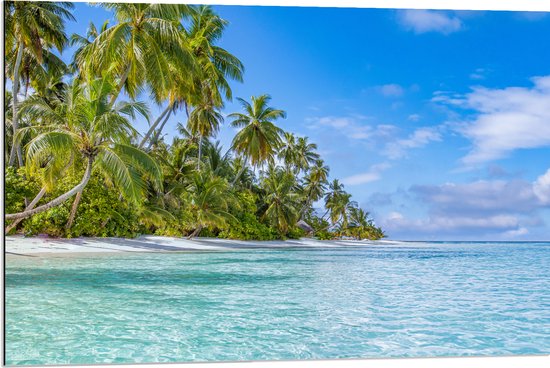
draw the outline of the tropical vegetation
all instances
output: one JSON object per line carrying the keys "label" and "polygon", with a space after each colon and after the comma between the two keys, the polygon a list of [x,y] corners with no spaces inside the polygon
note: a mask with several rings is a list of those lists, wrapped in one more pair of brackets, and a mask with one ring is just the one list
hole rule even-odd
{"label": "tropical vegetation", "polygon": [[[286,111],[273,107],[270,94],[262,94],[249,99],[237,98],[242,110],[225,113],[226,103],[233,99],[231,84],[244,81],[244,66],[238,58],[220,45],[227,23],[211,7],[168,4],[107,3],[98,5],[112,12],[114,21],[98,26],[91,23],[85,35],[66,35],[65,25],[73,20],[73,3],[5,1],[5,15],[5,210],[6,232],[67,237],[82,236],[110,236],[129,237],[145,234],[194,237],[198,236],[266,240],[314,236],[324,240],[346,236],[361,239],[378,239],[385,236],[366,211],[358,206],[337,179],[329,180],[329,169],[319,154],[315,143],[280,128],[278,124],[286,117]],[[225,148],[214,138],[224,123],[238,129],[230,147]],[[163,132],[171,116],[180,121],[170,142]],[[60,54],[70,46],[75,50],[70,63],[64,64]],[[138,120],[149,122],[148,131],[141,133],[134,127]],[[159,116],[151,116],[153,105],[162,106]]]}

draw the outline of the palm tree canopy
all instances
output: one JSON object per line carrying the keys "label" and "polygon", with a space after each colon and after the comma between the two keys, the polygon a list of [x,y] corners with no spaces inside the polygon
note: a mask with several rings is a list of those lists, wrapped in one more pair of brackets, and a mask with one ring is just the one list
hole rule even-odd
{"label": "palm tree canopy", "polygon": [[252,166],[257,166],[264,162],[272,162],[274,157],[282,142],[281,140],[282,130],[274,124],[275,120],[286,117],[286,113],[282,110],[273,108],[267,105],[272,98],[266,94],[256,97],[252,96],[250,103],[241,98],[237,98],[243,107],[244,113],[233,113],[228,116],[234,120],[230,123],[234,127],[243,127],[233,139],[232,148],[236,153],[241,154],[250,160]]}
{"label": "palm tree canopy", "polygon": [[147,115],[148,109],[141,102],[121,102],[110,108],[107,97],[112,92],[113,86],[105,79],[98,79],[85,86],[76,80],[67,88],[62,102],[52,106],[40,96],[33,96],[22,103],[21,112],[33,117],[43,125],[32,128],[41,131],[26,147],[29,170],[45,169],[47,173],[45,185],[51,186],[62,168],[72,161],[76,163],[81,162],[83,158],[92,159],[95,167],[110,181],[117,185],[123,195],[129,200],[137,202],[147,191],[147,178],[158,188],[161,184],[162,173],[157,163],[148,155],[130,144],[130,139],[137,134],[128,118],[134,118],[136,113]]}
{"label": "palm tree canopy", "polygon": [[190,15],[190,6],[179,4],[112,3],[103,3],[104,7],[113,11],[118,23],[104,30],[90,44],[85,46],[76,57],[81,74],[95,76],[106,70],[114,73],[119,79],[119,87],[112,92],[117,96],[123,84],[127,94],[134,99],[141,91],[144,85],[148,86],[153,97],[159,102],[166,98],[173,84],[170,71],[170,63],[177,65],[180,71],[185,73],[193,68],[193,60],[189,51],[181,21]]}

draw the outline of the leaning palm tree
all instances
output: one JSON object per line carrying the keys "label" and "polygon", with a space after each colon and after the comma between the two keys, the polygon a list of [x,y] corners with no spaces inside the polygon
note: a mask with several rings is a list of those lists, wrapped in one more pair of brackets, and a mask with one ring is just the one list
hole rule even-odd
{"label": "leaning palm tree", "polygon": [[44,54],[48,54],[49,49],[56,48],[60,53],[68,41],[64,31],[64,23],[66,19],[75,20],[70,11],[74,7],[72,3],[65,2],[5,1],[5,27],[6,55],[16,55],[10,74],[12,82],[12,118],[13,142],[8,165],[12,166],[17,158],[19,166],[23,166],[23,160],[20,145],[15,141],[18,129],[18,98],[21,79],[21,68],[24,54],[40,65],[44,62]]}
{"label": "leaning palm tree", "polygon": [[232,113],[228,117],[232,119],[231,126],[243,128],[235,135],[232,144],[232,149],[238,154],[242,155],[250,162],[251,166],[256,168],[266,163],[273,162],[275,156],[282,143],[281,136],[284,132],[278,127],[274,123],[277,119],[286,117],[286,113],[282,110],[271,108],[268,104],[271,99],[269,95],[265,94],[257,97],[252,96],[250,103],[241,98],[238,99],[244,109],[244,113]]}
{"label": "leaning palm tree", "polygon": [[270,166],[262,182],[262,189],[266,192],[264,200],[267,206],[263,217],[269,220],[270,223],[276,227],[281,235],[286,235],[291,227],[295,225],[299,219],[299,195],[296,189],[297,185],[294,175],[278,167]]}
{"label": "leaning palm tree", "polygon": [[22,107],[20,113],[39,118],[50,124],[32,128],[42,132],[30,141],[26,148],[27,165],[30,173],[42,170],[53,173],[49,177],[55,177],[61,169],[72,163],[77,168],[84,171],[81,181],[70,190],[45,204],[19,213],[5,215],[5,220],[15,220],[28,217],[47,210],[62,203],[76,195],[70,216],[73,220],[82,193],[95,169],[116,186],[126,200],[139,204],[148,190],[148,180],[157,188],[161,187],[162,173],[157,163],[148,155],[130,144],[130,139],[137,135],[128,118],[134,118],[136,113],[147,114],[146,106],[138,102],[129,103],[123,102],[111,106],[107,97],[112,94],[115,87],[109,83],[107,78],[102,78],[83,85],[76,79],[67,90],[62,103],[52,107],[40,97],[30,97]]}
{"label": "leaning palm tree", "polygon": [[123,88],[130,98],[135,98],[145,84],[148,88],[155,100],[159,102],[166,98],[169,91],[174,82],[170,70],[170,63],[177,63],[181,72],[191,70],[193,63],[186,42],[181,21],[190,15],[190,7],[186,5],[174,4],[116,3],[103,3],[104,7],[114,12],[114,17],[119,22],[104,30],[90,44],[85,46],[78,54],[75,61],[79,68],[81,74],[96,76],[103,71],[111,71],[118,79],[118,84],[113,90],[110,99],[111,105],[115,102]]}

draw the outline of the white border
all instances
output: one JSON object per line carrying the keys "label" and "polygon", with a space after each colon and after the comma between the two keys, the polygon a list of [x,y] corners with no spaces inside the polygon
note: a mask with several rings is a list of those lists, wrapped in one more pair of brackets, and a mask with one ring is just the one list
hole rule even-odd
{"label": "white border", "polygon": [[[128,364],[119,366],[136,368],[151,367],[212,368],[275,368],[279,367],[290,368],[304,367],[321,368],[331,368],[336,366],[346,368],[366,367],[371,368],[477,368],[517,368],[522,367],[537,368],[550,367],[550,355],[542,356],[484,357],[450,358],[382,359],[337,360],[271,361],[267,362],[195,363],[154,364]],[[291,6],[373,8],[430,9],[475,10],[543,11],[550,11],[550,0],[323,0],[210,0],[194,1],[164,0],[160,1],[146,0],[118,0],[122,2],[152,2],[227,5]],[[115,365],[74,365],[70,367],[82,367],[107,368]],[[4,289],[3,277],[0,281],[0,288]],[[3,342],[3,321],[0,333]],[[2,231],[2,246],[4,246],[4,235]],[[0,186],[3,192],[4,179]],[[3,302],[0,307],[3,315]],[[4,112],[2,103],[0,111]],[[4,267],[3,258],[0,263]],[[3,21],[3,6],[2,8],[2,23]],[[99,2],[96,0],[91,0],[90,2]],[[65,367],[63,366],[48,366],[52,367]],[[4,222],[2,216],[1,225]],[[0,345],[2,351],[4,345]],[[85,2],[78,0],[74,2]],[[1,159],[3,165],[3,154]],[[3,134],[1,138],[3,144]]]}

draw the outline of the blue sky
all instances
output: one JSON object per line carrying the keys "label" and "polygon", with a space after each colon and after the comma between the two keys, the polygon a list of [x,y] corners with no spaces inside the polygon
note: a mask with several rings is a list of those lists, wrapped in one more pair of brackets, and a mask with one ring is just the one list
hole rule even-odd
{"label": "blue sky", "polygon": [[[288,117],[279,123],[283,129],[307,136],[319,146],[319,151],[331,169],[331,178],[339,178],[361,207],[366,208],[392,239],[550,240],[550,53],[547,37],[550,32],[550,15],[536,13],[272,7],[216,6],[217,12],[231,23],[220,44],[242,60],[246,68],[244,84],[233,83],[234,96],[246,98],[265,93],[272,95],[272,105],[287,111]],[[103,9],[79,3],[75,11],[77,22],[68,23],[68,32],[84,34],[90,21],[100,24],[112,15]],[[235,132],[225,124],[217,137],[227,148]],[[169,141],[177,122],[186,122],[185,114],[181,113],[170,121],[166,129]],[[228,103],[224,112],[229,113],[240,109],[236,103]],[[146,122],[137,122],[138,129],[145,130]],[[152,107],[153,115],[157,115],[159,107]]]}

